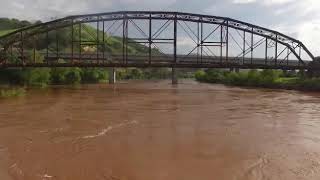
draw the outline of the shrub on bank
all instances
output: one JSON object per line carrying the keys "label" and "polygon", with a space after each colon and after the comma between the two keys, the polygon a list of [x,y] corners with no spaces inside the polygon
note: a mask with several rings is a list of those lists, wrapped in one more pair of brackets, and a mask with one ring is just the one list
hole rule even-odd
{"label": "shrub on bank", "polygon": [[51,78],[50,71],[52,71],[48,68],[35,68],[28,70],[24,70],[23,80],[25,85],[33,86],[37,86],[42,87],[47,86],[50,82],[50,76]]}
{"label": "shrub on bank", "polygon": [[274,88],[297,89],[316,90],[320,90],[320,78],[315,78],[309,79],[304,76],[297,76],[299,75],[293,76],[293,72],[289,75],[285,74],[280,71],[276,70],[261,70],[263,71],[253,70],[241,72],[234,72],[215,70],[208,70],[206,71],[199,71],[195,73],[195,79],[201,82],[215,83],[219,83],[231,85],[244,86],[250,86],[261,87]]}
{"label": "shrub on bank", "polygon": [[81,69],[79,68],[52,68],[51,73],[51,84],[76,84],[81,82]]}
{"label": "shrub on bank", "polygon": [[144,73],[141,69],[133,68],[128,68],[126,69],[118,69],[117,71],[117,75],[116,75],[118,79],[128,80],[131,79],[144,79],[146,77]]}
{"label": "shrub on bank", "polygon": [[244,85],[248,84],[248,74],[243,72],[235,73],[237,72],[229,72],[231,73],[226,73],[222,74],[224,75],[224,80],[223,82],[227,84],[234,85],[244,86]]}
{"label": "shrub on bank", "polygon": [[260,73],[256,70],[250,70],[248,73],[248,83],[246,84],[251,85],[260,84]]}
{"label": "shrub on bank", "polygon": [[195,79],[198,81],[203,82],[205,82],[206,74],[206,72],[202,70],[198,70],[200,71],[196,71],[195,75]]}
{"label": "shrub on bank", "polygon": [[207,82],[214,83],[219,83],[223,81],[225,77],[224,76],[223,72],[219,70],[211,69],[209,69],[206,73],[205,81]]}
{"label": "shrub on bank", "polygon": [[62,83],[64,84],[80,84],[82,79],[81,80],[81,76],[82,70],[79,68],[72,68],[68,70],[67,71],[65,75],[65,82]]}
{"label": "shrub on bank", "polygon": [[108,71],[106,69],[102,68],[86,68],[82,69],[82,75],[81,73],[82,82],[89,83],[93,83],[106,82],[108,79]]}
{"label": "shrub on bank", "polygon": [[14,89],[1,89],[0,92],[0,96],[1,98],[14,97],[24,96],[26,92],[25,89],[21,88],[18,88]]}
{"label": "shrub on bank", "polygon": [[305,89],[314,91],[316,90],[320,90],[320,78],[312,78],[308,79],[300,79],[298,82],[300,90],[301,89]]}
{"label": "shrub on bank", "polygon": [[0,72],[0,83],[3,84],[20,85],[39,86],[46,86],[50,81],[50,71],[52,71],[48,68],[32,68],[28,69],[24,68],[17,68],[15,69],[1,69]]}
{"label": "shrub on bank", "polygon": [[108,71],[103,68],[15,68],[11,69],[0,69],[0,84],[20,85],[33,86],[39,86],[43,87],[52,84],[68,84],[91,83],[96,83],[106,81],[108,78]]}

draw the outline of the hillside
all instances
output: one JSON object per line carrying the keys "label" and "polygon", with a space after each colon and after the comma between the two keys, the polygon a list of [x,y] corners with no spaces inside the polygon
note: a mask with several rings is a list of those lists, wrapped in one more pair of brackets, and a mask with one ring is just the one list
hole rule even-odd
{"label": "hillside", "polygon": [[0,30],[0,36],[6,35],[7,34],[16,30],[17,29],[10,29],[8,30]]}
{"label": "hillside", "polygon": [[2,36],[15,30],[26,26],[32,25],[32,23],[27,21],[22,21],[15,19],[4,18],[0,18],[0,36]]}
{"label": "hillside", "polygon": [[[20,28],[34,24],[30,22],[26,21],[21,21],[16,19],[0,18],[0,36],[4,35],[13,31]],[[93,44],[96,40],[97,36],[97,31],[95,27],[88,25],[83,24],[81,31],[81,40],[87,44],[82,46],[83,52],[86,49],[93,49],[98,48]],[[111,54],[117,54],[122,53],[122,37],[110,36],[105,34],[106,41],[104,46],[100,44],[99,49],[101,52],[103,47],[105,48],[104,51]],[[59,45],[60,51],[71,52],[71,34],[70,27],[69,27],[58,30]],[[128,46],[128,54],[134,55],[143,54],[148,54],[148,48],[142,44],[136,43],[129,43]],[[45,51],[46,47],[47,47],[46,42],[45,36],[38,36],[37,47],[37,51]],[[54,51],[56,46],[55,42],[56,34],[52,32],[48,34],[50,43],[48,47]],[[79,27],[75,25],[74,30],[74,36],[75,38],[79,37]],[[33,42],[26,42],[25,46],[31,50],[33,47]],[[103,36],[103,32],[99,30],[99,40],[101,41]],[[153,54],[160,54],[160,52],[156,49],[152,49]],[[77,51],[80,47],[74,46],[74,50]],[[41,23],[39,20],[35,23]],[[89,43],[92,42],[92,45]]]}
{"label": "hillside", "polygon": [[[20,28],[31,25],[33,23],[26,21],[22,21],[15,19],[4,18],[0,18],[0,31],[5,30],[19,29]],[[39,21],[38,22],[39,24]]]}

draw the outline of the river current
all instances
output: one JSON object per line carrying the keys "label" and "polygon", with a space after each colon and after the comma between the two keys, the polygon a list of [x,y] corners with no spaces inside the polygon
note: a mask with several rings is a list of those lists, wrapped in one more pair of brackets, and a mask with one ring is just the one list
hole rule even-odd
{"label": "river current", "polygon": [[76,87],[58,86],[47,89],[30,89],[25,97],[4,99],[0,99],[0,180],[7,180],[303,180],[320,180],[320,93],[307,93],[283,90],[249,89],[219,85],[203,84],[190,80],[184,80],[178,85],[171,85],[169,81],[139,81],[119,82],[114,85],[103,84],[97,85],[83,85]]}

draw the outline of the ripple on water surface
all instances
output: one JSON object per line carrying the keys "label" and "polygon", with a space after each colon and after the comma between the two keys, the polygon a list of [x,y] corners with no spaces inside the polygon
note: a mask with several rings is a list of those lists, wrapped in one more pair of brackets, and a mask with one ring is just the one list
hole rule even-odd
{"label": "ripple on water surface", "polygon": [[214,179],[225,180],[277,180],[281,179],[286,180],[316,180],[320,179],[320,102],[320,94],[278,90],[248,89],[218,85],[201,84],[188,80],[176,86],[172,86],[169,81],[141,81],[123,82],[113,85],[84,85],[76,88],[60,86],[45,90],[31,90],[26,97],[0,100],[0,160],[7,159],[0,162],[0,179],[7,173],[6,178],[30,180],[55,179],[61,180],[74,179],[80,180],[97,179],[140,180],[210,180]]}

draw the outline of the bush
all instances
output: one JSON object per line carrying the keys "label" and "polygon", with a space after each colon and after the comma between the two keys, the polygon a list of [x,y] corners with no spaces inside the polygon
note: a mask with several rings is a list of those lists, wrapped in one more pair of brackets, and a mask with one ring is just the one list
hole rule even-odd
{"label": "bush", "polygon": [[256,70],[250,70],[248,73],[248,85],[254,85],[259,84],[260,86],[260,73]]}
{"label": "bush", "polygon": [[51,83],[54,84],[62,84],[66,81],[65,78],[67,72],[67,68],[53,68],[51,71]]}
{"label": "bush", "polygon": [[248,78],[247,73],[243,72],[235,73],[237,72],[231,72],[227,74],[226,75],[224,79],[224,82],[228,84],[234,85],[238,85],[242,86],[247,84],[247,82]]}
{"label": "bush", "polygon": [[107,81],[108,77],[108,71],[106,69],[100,68],[85,68],[81,70],[83,71],[82,72],[81,76],[82,82],[89,83],[97,83]]}
{"label": "bush", "polygon": [[131,69],[129,69],[129,74],[131,75],[130,78],[131,79],[143,79],[144,76],[142,70],[135,68]]}
{"label": "bush", "polygon": [[77,68],[74,68],[70,70],[65,74],[65,80],[64,84],[80,84],[81,82],[81,69]]}
{"label": "bush", "polygon": [[214,83],[220,83],[232,85],[245,86],[271,87],[275,87],[288,86],[292,87],[292,85],[295,81],[294,79],[285,81],[284,77],[281,82],[279,77],[283,77],[283,75],[281,71],[271,70],[264,70],[262,71],[254,70],[238,72],[221,71],[217,70],[209,70],[205,73],[200,71],[196,73],[196,80],[205,82]]}
{"label": "bush", "polygon": [[54,84],[77,84],[81,83],[81,78],[82,70],[79,68],[53,68],[51,72],[51,83]]}
{"label": "bush", "polygon": [[117,71],[117,78],[120,79],[126,79],[124,80],[133,79],[143,79],[145,77],[145,73],[140,69],[136,68],[129,68],[127,69],[121,69]]}
{"label": "bush", "polygon": [[275,84],[276,80],[281,76],[281,72],[280,71],[272,70],[264,70],[260,73],[261,75],[260,81],[261,85],[266,85],[266,86]]}
{"label": "bush", "polygon": [[3,84],[24,84],[24,80],[23,76],[24,72],[22,68],[16,68],[14,69],[0,69],[0,82]]}
{"label": "bush", "polygon": [[17,84],[21,85],[38,86],[45,86],[49,84],[50,82],[50,72],[51,72],[50,68],[17,68],[13,69],[4,69],[0,70],[0,82],[4,84]]}
{"label": "bush", "polygon": [[52,71],[48,68],[31,68],[33,69],[29,69],[25,70],[24,80],[26,85],[36,86],[40,86],[42,87],[47,86],[50,82],[50,76],[51,78],[50,71]]}
{"label": "bush", "polygon": [[26,92],[25,89],[21,88],[16,88],[18,89],[1,89],[0,92],[0,96],[1,98],[14,97],[24,96]]}
{"label": "bush", "polygon": [[207,82],[214,83],[218,83],[223,81],[224,80],[224,76],[222,71],[213,69],[209,69],[208,71],[207,69],[205,81]]}
{"label": "bush", "polygon": [[170,78],[171,76],[171,72],[169,68],[149,68],[151,69],[146,69],[144,70],[145,78],[150,79],[163,79]]}
{"label": "bush", "polygon": [[196,80],[201,82],[205,82],[206,78],[206,72],[202,71],[204,70],[200,70],[196,72],[195,73],[195,78]]}
{"label": "bush", "polygon": [[310,90],[314,91],[316,90],[320,90],[320,78],[314,78],[310,79],[299,79],[301,80],[297,83],[299,83],[299,87],[302,89]]}

